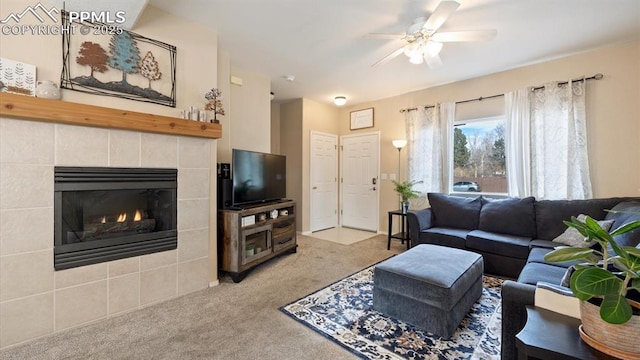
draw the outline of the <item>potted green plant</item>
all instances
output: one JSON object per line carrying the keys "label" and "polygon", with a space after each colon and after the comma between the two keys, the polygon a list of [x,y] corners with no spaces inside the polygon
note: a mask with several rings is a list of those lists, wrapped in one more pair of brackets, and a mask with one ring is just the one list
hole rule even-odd
{"label": "potted green plant", "polygon": [[572,216],[571,221],[563,221],[566,225],[575,229],[588,241],[595,241],[600,244],[600,249],[590,248],[560,247],[547,254],[544,259],[549,262],[584,261],[578,265],[574,265],[575,269],[570,278],[570,287],[573,293],[580,301],[582,324],[581,335],[586,342],[604,352],[616,355],[632,353],[640,357],[640,300],[637,295],[640,290],[640,248],[621,246],[615,241],[615,236],[629,232],[640,227],[640,220],[633,221],[608,232],[602,229],[597,221],[587,216],[583,222]]}
{"label": "potted green plant", "polygon": [[393,180],[393,183],[395,187],[394,189],[399,195],[401,199],[401,207],[402,213],[406,213],[409,208],[409,200],[414,198],[418,198],[421,194],[421,193],[413,189],[414,184],[422,183],[422,181],[414,181],[416,180],[411,181],[407,180],[400,182]]}

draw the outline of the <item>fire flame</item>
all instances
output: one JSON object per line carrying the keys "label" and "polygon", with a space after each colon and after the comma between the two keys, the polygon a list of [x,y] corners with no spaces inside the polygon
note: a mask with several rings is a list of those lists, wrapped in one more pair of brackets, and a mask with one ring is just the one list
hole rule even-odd
{"label": "fire flame", "polygon": [[[120,213],[118,216],[116,221],[119,223],[127,222],[128,217],[127,213]],[[142,213],[140,210],[136,210],[134,215],[133,216],[133,221],[141,221],[143,216],[142,217]],[[107,222],[106,216],[103,216],[100,220],[101,224],[106,224]]]}

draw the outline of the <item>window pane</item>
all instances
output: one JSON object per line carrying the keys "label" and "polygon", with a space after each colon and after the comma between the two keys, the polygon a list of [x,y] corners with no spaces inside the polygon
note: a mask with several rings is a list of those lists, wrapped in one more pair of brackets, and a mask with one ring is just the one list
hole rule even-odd
{"label": "window pane", "polygon": [[504,117],[494,117],[467,121],[454,124],[453,175],[453,192],[462,192],[507,193],[507,187],[505,155],[504,126]]}

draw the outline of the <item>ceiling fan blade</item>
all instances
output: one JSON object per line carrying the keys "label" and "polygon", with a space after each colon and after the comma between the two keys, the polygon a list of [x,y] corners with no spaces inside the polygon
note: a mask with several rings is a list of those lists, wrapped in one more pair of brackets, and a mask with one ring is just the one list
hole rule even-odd
{"label": "ceiling fan blade", "polygon": [[473,30],[469,31],[440,32],[434,34],[431,38],[433,41],[442,42],[455,42],[478,41],[485,41],[492,40],[497,34],[497,30]]}
{"label": "ceiling fan blade", "polygon": [[375,39],[387,39],[396,40],[400,40],[407,34],[401,33],[392,34],[388,33],[370,33],[366,35],[365,34],[364,38]]}
{"label": "ceiling fan blade", "polygon": [[372,65],[372,67],[379,66],[377,65],[382,65],[388,62],[399,55],[403,53],[404,49],[404,46],[400,48],[391,53]]}
{"label": "ceiling fan blade", "polygon": [[439,67],[442,66],[442,61],[438,54],[434,56],[430,57],[425,57],[425,61],[429,67],[429,68],[434,69]]}
{"label": "ceiling fan blade", "polygon": [[452,1],[442,1],[436,8],[428,19],[425,23],[422,28],[426,30],[435,31],[440,28],[445,21],[455,12],[460,5],[458,2]]}

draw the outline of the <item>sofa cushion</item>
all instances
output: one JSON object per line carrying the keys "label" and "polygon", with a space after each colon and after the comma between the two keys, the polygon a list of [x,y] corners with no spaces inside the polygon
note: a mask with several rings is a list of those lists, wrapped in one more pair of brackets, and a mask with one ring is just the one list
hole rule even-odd
{"label": "sofa cushion", "polygon": [[480,213],[478,229],[483,231],[507,234],[526,237],[535,238],[536,234],[536,225],[535,218],[534,197],[521,198],[493,199],[482,197],[482,205]]}
{"label": "sofa cushion", "polygon": [[563,222],[563,220],[569,221],[572,216],[577,216],[580,214],[584,214],[596,219],[605,219],[606,214],[605,209],[611,209],[622,201],[629,199],[627,198],[607,198],[605,199],[575,200],[544,200],[535,202],[537,238],[545,240],[552,240],[561,234],[566,230],[566,226]]}
{"label": "sofa cushion", "polygon": [[529,244],[532,238],[503,234],[491,233],[479,230],[475,230],[470,232],[467,236],[466,246],[470,249],[488,253],[500,255],[513,258],[526,259],[529,253]]}
{"label": "sofa cushion", "polygon": [[439,193],[428,193],[429,203],[432,209],[434,222],[436,227],[443,227],[465,229],[472,230],[478,228],[480,210],[481,208],[481,197],[472,198],[451,196]]}
{"label": "sofa cushion", "polygon": [[545,255],[550,252],[554,250],[555,249],[549,248],[532,248],[529,254],[527,259],[527,263],[535,262],[538,263],[545,263],[544,258]]}
{"label": "sofa cushion", "polygon": [[[567,245],[573,247],[581,247],[585,248],[590,247],[596,244],[596,240],[585,241],[585,237],[576,229],[572,227],[567,227],[567,229],[560,235],[551,241],[561,244]],[[599,220],[598,223],[603,230],[608,231],[611,227],[615,220]],[[577,220],[584,222],[586,219],[586,215],[581,214],[577,216]]]}
{"label": "sofa cushion", "polygon": [[[608,212],[604,220],[614,220],[614,224],[612,225],[612,229],[616,229],[623,225],[640,219],[640,201],[626,201],[618,204],[610,209],[614,211],[625,211],[622,213],[616,213]],[[640,246],[640,227],[630,232],[616,236],[615,239],[618,244],[622,246],[629,246],[636,247]]]}
{"label": "sofa cushion", "polygon": [[544,260],[544,256],[555,249],[549,248],[541,248],[537,247],[532,249],[531,250],[527,259],[527,263],[533,263],[550,264],[554,266],[560,267],[567,268],[572,265],[583,261],[576,261],[560,263],[548,263]]}
{"label": "sofa cushion", "polygon": [[466,249],[465,243],[467,234],[471,231],[467,230],[450,228],[430,228],[422,232],[420,236],[420,240],[413,244],[422,243],[439,245],[462,249]]}
{"label": "sofa cushion", "polygon": [[528,263],[523,269],[519,276],[517,282],[527,284],[536,285],[538,281],[542,281],[554,284],[560,284],[563,277],[567,269],[563,267],[555,266],[550,264],[534,263]]}

